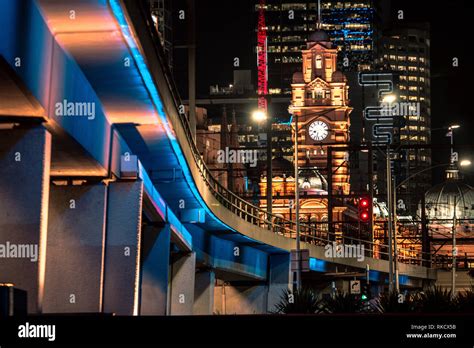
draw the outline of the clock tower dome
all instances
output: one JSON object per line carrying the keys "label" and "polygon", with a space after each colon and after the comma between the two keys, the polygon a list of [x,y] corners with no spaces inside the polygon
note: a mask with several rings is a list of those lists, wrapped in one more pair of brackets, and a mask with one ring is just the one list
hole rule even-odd
{"label": "clock tower dome", "polygon": [[[332,193],[349,194],[348,152],[341,148],[349,143],[349,115],[352,109],[349,105],[347,79],[341,71],[336,70],[337,50],[331,42],[327,34],[322,29],[318,29],[309,36],[306,49],[302,50],[302,71],[294,73],[292,84],[292,98],[290,110],[293,115],[294,127],[297,122],[298,150],[298,164],[300,168],[309,167],[315,168],[328,179],[328,168],[332,167],[332,184]],[[328,157],[328,146],[333,148],[332,154]],[[332,163],[327,163],[329,157]]]}

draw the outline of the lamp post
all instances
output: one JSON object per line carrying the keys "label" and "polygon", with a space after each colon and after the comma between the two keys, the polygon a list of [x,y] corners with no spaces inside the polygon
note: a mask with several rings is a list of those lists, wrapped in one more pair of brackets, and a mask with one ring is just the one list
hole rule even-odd
{"label": "lamp post", "polygon": [[300,235],[299,202],[299,178],[298,155],[298,114],[294,114],[291,105],[288,110],[295,122],[294,129],[294,177],[295,211],[295,215],[296,223],[295,221],[296,235],[296,258],[297,256],[296,268],[293,274],[293,292],[301,290],[301,254]]}
{"label": "lamp post", "polygon": [[393,187],[392,185],[393,192],[392,197],[393,201],[392,203],[393,209],[392,207],[393,215],[393,238],[394,264],[395,286],[395,290],[398,294],[399,292],[399,275],[398,258],[397,235],[397,212],[396,207],[397,209],[396,187],[396,181],[394,177],[393,180]]}
{"label": "lamp post", "polygon": [[387,183],[386,187],[387,191],[388,225],[388,243],[389,265],[389,293],[392,293],[394,284],[393,283],[394,278],[393,275],[393,215],[393,205],[392,198],[393,200],[392,189],[392,176],[391,169],[390,150],[390,146],[391,145],[387,144],[386,153],[386,179]]}
{"label": "lamp post", "polygon": [[266,175],[267,177],[266,188],[267,218],[268,222],[268,229],[271,229],[272,225],[271,221],[272,207],[272,151],[272,127],[271,118],[263,110],[259,109],[253,112],[252,117],[255,121],[260,122],[266,122],[266,130],[267,144],[266,148],[267,156],[267,166]]}
{"label": "lamp post", "polygon": [[456,258],[457,254],[456,241],[456,219],[457,197],[455,194],[454,199],[453,215],[452,236],[452,288],[451,295],[453,299],[455,295],[456,279],[456,262],[457,262]]}
{"label": "lamp post", "polygon": [[[392,177],[391,158],[390,143],[387,143],[386,150],[386,181],[387,199],[388,221],[388,243],[389,265],[389,293],[393,292],[394,288],[394,258],[393,247],[396,236],[394,232],[395,228],[395,217],[396,213],[395,206],[395,189]],[[383,96],[382,103],[388,104],[388,108],[397,98],[395,94],[390,93]],[[395,249],[395,263],[397,261],[397,254]],[[399,267],[395,266],[395,270]],[[395,243],[395,247],[396,249],[396,241]],[[396,282],[398,284],[398,278]],[[397,286],[397,292],[398,290],[398,285]]]}
{"label": "lamp post", "polygon": [[[457,197],[455,194],[454,199],[453,213],[452,232],[452,281],[451,288],[452,286],[451,295],[453,299],[455,295],[456,281],[456,262],[457,262],[456,258],[457,254],[456,241],[456,221]],[[458,160],[454,156],[454,129],[461,127],[458,125],[450,125],[448,129],[449,129],[450,143],[450,164],[452,165]]]}
{"label": "lamp post", "polygon": [[[456,241],[456,235],[457,213],[457,209],[458,199],[456,194],[454,197],[453,215],[452,230],[452,286],[451,295],[454,299],[455,294],[456,284],[457,250]],[[470,166],[471,161],[467,160],[463,160],[460,162],[460,166]],[[455,163],[453,162],[453,151],[452,130],[451,132],[451,164]]]}
{"label": "lamp post", "polygon": [[298,155],[298,116],[299,115],[295,114],[295,132],[294,139],[295,169],[295,204],[296,226],[296,250],[297,258],[296,281],[296,287],[299,291],[301,287],[301,257],[300,253],[301,249],[300,244],[300,230],[299,207],[299,178]]}
{"label": "lamp post", "polygon": [[455,125],[451,125],[448,127],[450,136],[450,147],[451,163],[454,163],[454,159],[453,155],[454,151],[454,129],[460,128],[460,126],[456,124]]}
{"label": "lamp post", "polygon": [[[298,114],[293,112],[291,105],[288,110],[294,120],[295,124],[294,129],[294,167],[295,171],[294,175],[295,179],[295,215],[296,223],[295,221],[296,235],[296,245],[297,265],[293,282],[297,290],[300,290],[302,285],[301,276],[301,260],[300,225],[300,218],[299,214],[300,210],[299,182],[298,150]],[[306,116],[313,115],[322,115],[327,112],[318,112],[316,113],[312,113],[306,114]],[[333,212],[330,210],[329,215]]]}

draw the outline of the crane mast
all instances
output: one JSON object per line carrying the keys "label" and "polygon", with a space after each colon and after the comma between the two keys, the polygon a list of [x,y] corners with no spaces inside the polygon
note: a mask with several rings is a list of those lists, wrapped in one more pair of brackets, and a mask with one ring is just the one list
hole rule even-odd
{"label": "crane mast", "polygon": [[267,30],[265,22],[265,0],[260,0],[259,3],[258,19],[257,42],[257,54],[258,76],[258,88],[257,92],[258,96],[258,109],[266,113],[267,113],[267,101],[266,97],[268,93],[268,78],[267,55]]}

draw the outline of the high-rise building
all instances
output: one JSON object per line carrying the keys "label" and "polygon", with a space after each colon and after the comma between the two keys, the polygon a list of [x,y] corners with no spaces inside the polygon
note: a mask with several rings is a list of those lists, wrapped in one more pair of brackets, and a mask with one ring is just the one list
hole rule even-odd
{"label": "high-rise building", "polygon": [[[268,78],[269,94],[291,95],[291,82],[293,74],[301,68],[302,62],[300,52],[305,46],[308,35],[316,29],[315,24],[318,18],[318,1],[296,0],[291,1],[279,0],[267,0],[265,12],[266,19],[268,43]],[[388,1],[357,0],[337,1],[321,0],[320,17],[321,26],[328,34],[335,47],[340,53],[338,57],[338,66],[341,71],[356,71],[369,69],[374,59],[374,51],[377,34],[377,26],[380,21],[381,6]],[[259,7],[258,2],[255,7],[256,12]]]}
{"label": "high-rise building", "polygon": [[[403,145],[414,147],[405,151],[403,156],[406,160],[400,167],[399,179],[403,180],[420,171],[427,168],[431,165],[431,151],[423,146],[430,144],[430,123],[431,111],[430,88],[430,37],[428,24],[413,24],[409,25],[398,25],[384,34],[381,40],[379,56],[380,62],[387,68],[393,71],[397,71],[399,75],[398,92],[396,103],[405,114],[406,126],[400,129],[400,142]],[[431,181],[431,175],[428,170],[413,177],[401,188],[402,192],[409,193],[406,199],[413,197],[413,202],[406,202],[414,209],[422,193],[430,187]]]}
{"label": "high-rise building", "polygon": [[338,65],[340,70],[345,71],[358,71],[369,70],[372,66],[375,54],[376,26],[379,22],[376,16],[376,9],[374,1],[364,0],[366,1],[321,1],[321,20],[326,31],[334,44],[340,52],[338,59]]}

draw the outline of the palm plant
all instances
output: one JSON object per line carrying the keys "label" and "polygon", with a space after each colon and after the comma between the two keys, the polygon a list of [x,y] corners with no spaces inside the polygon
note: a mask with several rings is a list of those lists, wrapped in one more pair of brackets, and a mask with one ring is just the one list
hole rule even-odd
{"label": "palm plant", "polygon": [[345,293],[341,292],[337,292],[334,296],[324,299],[322,303],[321,311],[325,313],[355,313],[362,312],[364,308],[364,303],[352,295]]}
{"label": "palm plant", "polygon": [[458,293],[457,297],[456,298],[456,306],[458,311],[465,313],[474,313],[474,287],[470,287],[472,288],[468,290],[463,292]]}
{"label": "palm plant", "polygon": [[371,306],[375,312],[382,313],[406,313],[415,311],[416,303],[415,301],[416,297],[414,294],[413,296],[408,294],[406,295],[401,294],[395,291],[392,292],[382,293],[375,299],[371,302]]}
{"label": "palm plant", "polygon": [[320,301],[319,297],[313,288],[304,287],[299,290],[292,292],[288,290],[284,290],[280,298],[280,300],[275,307],[274,313],[283,314],[313,314],[317,313],[320,307]]}
{"label": "palm plant", "polygon": [[418,310],[425,313],[437,313],[454,312],[457,306],[456,304],[456,300],[453,298],[451,290],[443,289],[440,287],[434,287],[420,293],[418,304]]}

